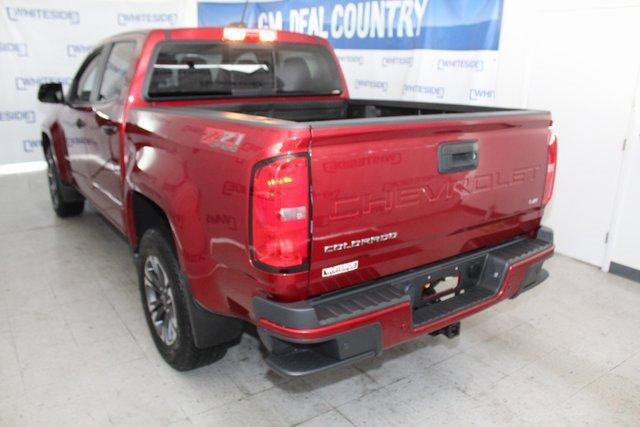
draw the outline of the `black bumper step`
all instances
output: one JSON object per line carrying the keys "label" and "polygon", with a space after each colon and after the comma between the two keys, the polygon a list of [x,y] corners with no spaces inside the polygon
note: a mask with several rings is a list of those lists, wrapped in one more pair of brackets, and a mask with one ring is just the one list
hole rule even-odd
{"label": "black bumper step", "polygon": [[287,376],[292,377],[307,375],[351,364],[364,359],[375,356],[374,352],[370,351],[345,359],[341,359],[320,353],[312,349],[304,348],[295,348],[290,351],[282,353],[272,353],[267,357],[266,361],[269,366],[276,371]]}
{"label": "black bumper step", "polygon": [[[497,295],[503,283],[509,267],[515,263],[529,258],[551,247],[552,241],[522,237],[489,249],[480,250],[424,267],[418,268],[369,283],[304,301],[292,303],[280,303],[260,297],[254,297],[255,316],[292,329],[311,329],[339,322],[403,303],[410,303],[412,309],[413,327],[422,326],[452,315],[481,303]],[[312,342],[307,340],[299,342],[279,336],[263,328],[259,328],[261,339],[269,351],[267,362],[274,370],[288,376],[303,375],[343,365],[381,352],[382,335],[378,324],[374,323],[339,335]],[[432,283],[449,276],[458,276],[458,285],[448,296],[424,297],[423,293],[426,283]],[[541,261],[529,267],[518,293],[531,289],[547,277]]]}
{"label": "black bumper step", "polygon": [[310,300],[310,305],[314,308],[320,326],[332,323],[338,322],[344,319],[357,316],[398,304],[408,299],[406,292],[396,286],[392,286],[392,279],[366,290],[361,290],[343,295],[338,295],[334,298],[324,298],[318,301]]}
{"label": "black bumper step", "polygon": [[328,339],[302,343],[287,341],[273,335],[264,329],[260,328],[258,330],[261,339],[269,351],[266,362],[274,371],[287,376],[302,376],[353,363],[357,361],[377,355],[382,351],[382,335],[380,325],[376,324],[371,324],[336,335]]}
{"label": "black bumper step", "polygon": [[414,324],[418,325],[433,320],[482,301],[497,292],[509,265],[532,256],[553,245],[538,239],[521,238],[492,248],[480,250],[433,265],[415,269],[375,281],[308,300],[294,303],[281,303],[260,297],[254,298],[255,311],[258,318],[264,318],[278,324],[297,329],[311,329],[359,316],[405,302],[411,302],[415,306],[419,305],[419,291],[424,283],[434,278],[457,274],[461,274],[465,282],[465,292],[451,299],[430,305],[428,309],[416,308]]}
{"label": "black bumper step", "polygon": [[413,322],[414,326],[418,326],[436,321],[455,312],[460,311],[478,304],[492,297],[496,294],[486,289],[477,288],[456,296],[450,299],[416,309],[413,312]]}

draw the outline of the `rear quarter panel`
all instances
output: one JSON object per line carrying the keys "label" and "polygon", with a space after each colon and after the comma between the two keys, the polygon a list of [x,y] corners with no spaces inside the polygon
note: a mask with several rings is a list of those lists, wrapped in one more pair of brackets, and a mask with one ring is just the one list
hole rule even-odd
{"label": "rear quarter panel", "polygon": [[127,172],[126,189],[130,201],[132,192],[136,191],[148,197],[161,207],[168,217],[175,237],[182,269],[188,276],[194,297],[206,307],[220,313],[247,317],[250,310],[250,298],[257,293],[272,295],[284,300],[302,298],[306,292],[308,276],[306,272],[287,275],[274,275],[254,268],[250,262],[248,232],[251,168],[260,160],[289,153],[306,152],[309,144],[309,128],[290,124],[284,127],[262,122],[258,119],[231,113],[217,113],[196,115],[186,114],[174,109],[143,108],[131,110],[126,131]]}

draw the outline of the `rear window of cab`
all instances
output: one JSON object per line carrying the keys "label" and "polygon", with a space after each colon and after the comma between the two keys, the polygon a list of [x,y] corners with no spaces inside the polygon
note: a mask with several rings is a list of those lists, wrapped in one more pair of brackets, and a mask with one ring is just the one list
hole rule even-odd
{"label": "rear window of cab", "polygon": [[340,94],[342,90],[341,82],[334,58],[324,46],[301,44],[264,44],[250,43],[238,44],[195,41],[191,42],[163,42],[156,47],[151,68],[147,76],[145,96],[151,100],[220,97],[271,96],[278,95],[325,95]]}

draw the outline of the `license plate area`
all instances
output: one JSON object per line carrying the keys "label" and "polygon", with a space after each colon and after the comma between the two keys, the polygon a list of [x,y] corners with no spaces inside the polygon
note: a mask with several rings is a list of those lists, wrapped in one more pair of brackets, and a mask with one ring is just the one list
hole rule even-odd
{"label": "license plate area", "polygon": [[437,320],[439,318],[449,315],[490,298],[498,292],[501,281],[501,274],[494,275],[494,269],[495,258],[486,253],[441,265],[428,270],[422,275],[414,280],[409,290],[412,302],[413,323],[414,327]]}
{"label": "license plate area", "polygon": [[455,275],[447,276],[425,282],[422,287],[421,300],[426,303],[432,303],[436,301],[443,301],[452,297],[465,291],[461,286],[462,282],[460,273]]}
{"label": "license plate area", "polygon": [[[432,322],[478,304],[497,295],[503,285],[509,266],[533,256],[541,251],[551,247],[549,243],[535,239],[519,238],[495,247],[483,249],[443,261],[431,266],[421,267],[353,288],[323,295],[309,300],[311,307],[319,325],[326,325],[396,305],[409,303],[412,307],[412,325],[416,327]],[[435,284],[435,293],[424,291],[426,283]],[[452,277],[458,277],[458,282],[453,281]],[[444,286],[435,282],[444,282]],[[532,276],[533,284],[536,278]]]}
{"label": "license plate area", "polygon": [[481,279],[486,262],[487,256],[483,255],[479,257],[455,264],[448,265],[429,271],[413,283],[410,292],[414,310],[427,306],[435,305],[464,294],[474,289]]}

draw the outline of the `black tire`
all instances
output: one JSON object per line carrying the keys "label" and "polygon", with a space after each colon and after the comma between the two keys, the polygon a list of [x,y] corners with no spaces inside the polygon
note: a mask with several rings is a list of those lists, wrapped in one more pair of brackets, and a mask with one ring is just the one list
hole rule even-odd
{"label": "black tire", "polygon": [[[187,283],[183,283],[182,275],[179,266],[170,238],[166,237],[169,231],[163,230],[150,229],[145,232],[140,242],[139,249],[139,284],[143,308],[148,325],[155,344],[160,354],[168,364],[178,371],[186,371],[210,364],[222,358],[226,352],[226,346],[220,345],[204,349],[196,347],[188,310],[189,296],[185,291]],[[151,314],[149,293],[155,293],[156,287],[145,286],[146,267],[152,264],[158,260],[168,280],[168,287],[172,303],[167,305],[166,302],[157,305],[171,306],[171,310],[164,310],[164,316],[169,316],[170,312],[175,311],[177,325],[174,326],[176,334],[174,343],[167,342],[166,336],[162,337]],[[155,314],[155,322],[159,322],[159,315]],[[163,313],[159,308],[153,311]]]}
{"label": "black tire", "polygon": [[49,190],[53,208],[58,217],[62,218],[80,215],[83,211],[84,207],[84,198],[73,188],[67,185],[62,182],[52,156],[51,149],[45,150],[45,157],[47,164],[47,175]]}

